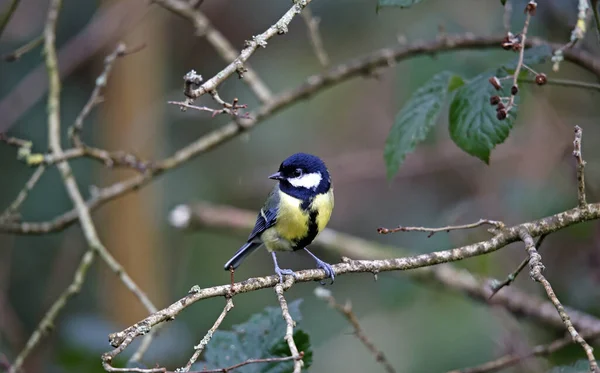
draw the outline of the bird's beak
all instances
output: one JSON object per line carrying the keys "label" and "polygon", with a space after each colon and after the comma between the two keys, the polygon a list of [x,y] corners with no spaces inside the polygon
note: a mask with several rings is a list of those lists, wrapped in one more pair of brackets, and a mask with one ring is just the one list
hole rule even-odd
{"label": "bird's beak", "polygon": [[278,180],[283,180],[283,178],[284,178],[280,172],[277,172],[269,176],[269,179]]}

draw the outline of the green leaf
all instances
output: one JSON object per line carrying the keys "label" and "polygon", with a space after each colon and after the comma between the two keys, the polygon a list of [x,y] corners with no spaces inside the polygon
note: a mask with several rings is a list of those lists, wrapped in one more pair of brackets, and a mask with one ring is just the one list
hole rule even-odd
{"label": "green leaf", "polygon": [[[529,66],[540,64],[546,62],[552,55],[552,48],[547,45],[541,45],[525,50],[524,55],[523,63]],[[509,74],[513,74],[515,70],[518,63],[518,57],[512,61],[502,66],[502,69],[509,73]],[[521,72],[527,73],[526,69],[522,69]]]}
{"label": "green leaf", "polygon": [[[193,369],[200,370],[206,368],[211,369],[224,368],[251,359],[255,359],[290,356],[290,351],[284,339],[286,325],[281,313],[281,309],[277,307],[267,307],[263,312],[253,315],[245,323],[233,326],[231,331],[216,330],[204,353],[205,361],[194,364]],[[293,360],[284,362],[260,363],[246,365],[237,369],[241,373],[291,373],[293,369]],[[304,352],[304,369],[308,369],[312,361],[312,351],[308,334],[296,327],[293,337],[299,350]],[[300,299],[292,302],[288,305],[291,316],[297,324],[302,319],[299,307],[301,303]]]}
{"label": "green leaf", "polygon": [[588,373],[589,371],[589,361],[587,360],[579,360],[570,366],[561,366],[555,367],[548,371],[547,373]]}
{"label": "green leaf", "polygon": [[385,144],[384,153],[388,179],[394,176],[408,153],[412,152],[417,144],[425,139],[429,132],[437,122],[442,107],[449,90],[455,90],[464,83],[462,78],[450,72],[443,72],[436,75],[415,92],[396,116],[395,120]]}
{"label": "green leaf", "polygon": [[[497,75],[497,71],[490,71],[477,76],[456,91],[450,106],[449,115],[449,129],[452,140],[463,150],[489,164],[490,152],[495,146],[504,142],[508,136],[514,122],[516,114],[516,108],[512,108],[505,120],[497,120],[495,107],[490,104],[490,97],[499,94],[487,80],[492,76]],[[520,95],[516,95],[515,104],[518,104]]]}
{"label": "green leaf", "polygon": [[382,7],[396,7],[407,8],[418,3],[422,1],[423,0],[378,0],[377,9],[378,9]]}
{"label": "green leaf", "polygon": [[501,3],[504,7],[506,5],[506,1],[508,0],[500,0]]}

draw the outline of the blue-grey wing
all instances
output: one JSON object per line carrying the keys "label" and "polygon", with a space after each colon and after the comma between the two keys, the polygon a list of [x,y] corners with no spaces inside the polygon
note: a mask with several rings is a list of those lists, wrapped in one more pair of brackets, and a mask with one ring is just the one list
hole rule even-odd
{"label": "blue-grey wing", "polygon": [[248,241],[252,241],[263,232],[267,229],[273,226],[276,222],[277,215],[278,211],[279,199],[279,189],[277,185],[271,192],[267,198],[267,200],[264,205],[261,209],[258,215],[254,228],[249,236]]}

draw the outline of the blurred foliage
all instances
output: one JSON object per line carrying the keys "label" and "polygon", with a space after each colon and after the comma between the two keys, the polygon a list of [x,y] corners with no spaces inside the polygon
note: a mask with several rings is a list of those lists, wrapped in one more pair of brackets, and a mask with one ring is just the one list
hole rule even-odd
{"label": "blurred foliage", "polygon": [[589,372],[589,362],[586,360],[580,360],[569,366],[561,366],[555,367],[546,372],[548,373],[585,373]]}
{"label": "blurred foliage", "polygon": [[[204,355],[205,361],[194,364],[193,369],[200,370],[204,368],[211,369],[222,368],[243,362],[249,359],[259,359],[292,356],[287,343],[283,338],[287,326],[283,318],[281,309],[277,307],[266,307],[263,312],[252,315],[247,322],[232,326],[232,331],[217,330],[213,335],[211,342],[207,346]],[[250,364],[237,369],[243,373],[293,373],[293,361],[277,362]],[[295,327],[293,337],[299,351],[304,351],[304,370],[308,370],[312,362],[313,356],[309,336],[301,329]],[[288,304],[290,314],[297,325],[302,319],[300,311],[301,298]]]}

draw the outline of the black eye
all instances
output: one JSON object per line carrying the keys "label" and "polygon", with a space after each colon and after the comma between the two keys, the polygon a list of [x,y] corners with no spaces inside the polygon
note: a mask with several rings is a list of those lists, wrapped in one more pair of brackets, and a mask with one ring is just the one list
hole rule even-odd
{"label": "black eye", "polygon": [[296,169],[295,171],[294,169],[293,175],[294,177],[298,177],[302,176],[303,172],[302,173],[302,169]]}

